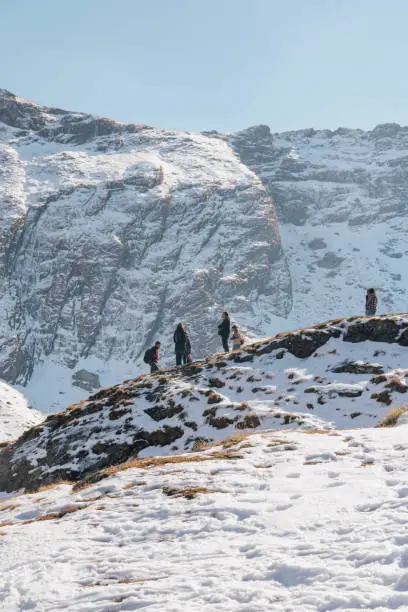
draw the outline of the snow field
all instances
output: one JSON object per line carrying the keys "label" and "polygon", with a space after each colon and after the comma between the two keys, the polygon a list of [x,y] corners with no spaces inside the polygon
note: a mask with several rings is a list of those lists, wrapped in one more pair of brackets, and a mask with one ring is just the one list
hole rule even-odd
{"label": "snow field", "polygon": [[[405,529],[408,492],[406,478],[407,424],[393,429],[368,429],[326,434],[294,432],[266,432],[249,436],[228,449],[235,458],[190,463],[161,465],[148,469],[128,469],[74,494],[71,485],[63,484],[30,495],[18,494],[7,496],[0,505],[0,528],[3,554],[0,558],[0,595],[4,612],[37,611],[110,612],[145,609],[150,612],[207,611],[261,612],[265,610],[310,612],[334,610],[406,610],[408,606],[408,536]],[[190,500],[182,496],[188,486],[202,491]],[[68,512],[61,519],[52,514]],[[213,451],[202,454],[208,458]]]}
{"label": "snow field", "polygon": [[40,423],[45,417],[39,412],[29,408],[26,400],[23,395],[5,383],[0,380],[0,443],[15,440],[27,429]]}

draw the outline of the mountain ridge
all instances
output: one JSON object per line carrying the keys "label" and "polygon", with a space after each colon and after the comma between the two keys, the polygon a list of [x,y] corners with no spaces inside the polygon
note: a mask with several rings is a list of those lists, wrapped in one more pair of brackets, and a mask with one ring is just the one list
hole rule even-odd
{"label": "mountain ridge", "polygon": [[392,405],[396,407],[408,391],[408,370],[401,367],[408,354],[408,314],[378,317],[357,317],[336,320],[287,333],[282,333],[273,338],[256,342],[231,353],[215,355],[203,361],[142,376],[99,391],[88,399],[67,408],[65,412],[50,415],[39,425],[26,431],[18,440],[0,449],[0,490],[12,491],[23,487],[30,490],[61,480],[79,481],[106,468],[135,458],[184,453],[224,439],[229,436],[256,430],[284,431],[288,429],[327,430],[373,426],[379,423]]}

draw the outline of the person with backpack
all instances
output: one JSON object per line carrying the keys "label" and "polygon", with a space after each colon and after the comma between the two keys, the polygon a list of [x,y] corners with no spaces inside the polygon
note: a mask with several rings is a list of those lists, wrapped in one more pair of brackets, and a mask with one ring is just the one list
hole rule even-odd
{"label": "person with backpack", "polygon": [[369,316],[375,315],[377,309],[378,301],[375,289],[371,288],[367,290],[366,297],[366,315]]}
{"label": "person with backpack", "polygon": [[224,351],[229,353],[229,348],[228,341],[230,334],[230,320],[228,312],[223,312],[222,317],[222,322],[218,326],[218,333],[221,337]]}
{"label": "person with backpack", "polygon": [[191,348],[191,343],[187,332],[184,327],[183,323],[179,323],[176,328],[173,339],[174,339],[175,346],[176,364],[177,366],[188,363],[192,359],[190,358]]}
{"label": "person with backpack", "polygon": [[244,338],[239,331],[236,325],[233,325],[231,329],[232,329],[232,333],[231,337],[232,343],[232,348],[233,350],[237,350],[241,348],[241,346],[245,343],[245,339]]}
{"label": "person with backpack", "polygon": [[159,356],[159,351],[161,344],[158,340],[154,346],[149,349],[147,349],[144,355],[144,362],[149,365],[151,369],[151,373],[155,372],[159,370],[158,364]]}

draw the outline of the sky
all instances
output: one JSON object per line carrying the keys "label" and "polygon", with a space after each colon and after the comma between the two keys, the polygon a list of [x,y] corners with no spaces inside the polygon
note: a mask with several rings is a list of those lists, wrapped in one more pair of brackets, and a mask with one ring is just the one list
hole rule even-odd
{"label": "sky", "polygon": [[379,123],[392,122],[408,124],[408,80],[406,76],[408,53],[408,0],[144,0],[0,0],[0,87],[41,104],[97,114],[122,121],[195,131],[215,129],[222,132],[231,132],[261,123],[270,125],[273,132],[313,127],[335,129],[340,126],[370,129]]}

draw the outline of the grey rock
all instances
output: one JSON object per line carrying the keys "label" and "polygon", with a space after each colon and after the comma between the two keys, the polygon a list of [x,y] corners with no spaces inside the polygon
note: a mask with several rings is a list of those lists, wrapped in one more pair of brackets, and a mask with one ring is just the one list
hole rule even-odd
{"label": "grey rock", "polygon": [[316,263],[319,267],[329,269],[337,269],[341,264],[344,260],[344,258],[338,256],[334,253],[330,252],[326,252],[322,259],[316,261]]}
{"label": "grey rock", "polygon": [[85,391],[92,392],[101,387],[99,376],[96,374],[88,371],[84,369],[75,372],[72,376],[72,384],[75,386],[85,390]]}

